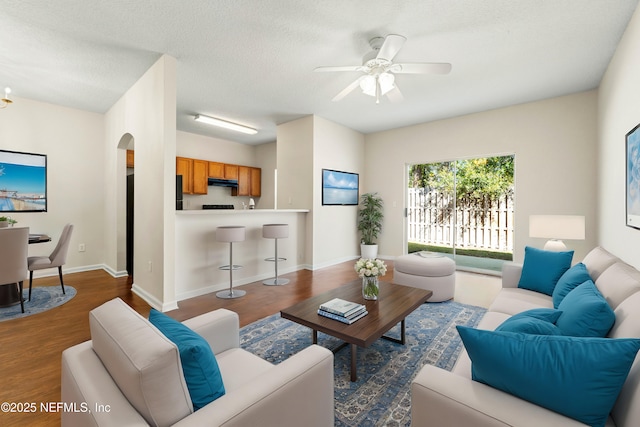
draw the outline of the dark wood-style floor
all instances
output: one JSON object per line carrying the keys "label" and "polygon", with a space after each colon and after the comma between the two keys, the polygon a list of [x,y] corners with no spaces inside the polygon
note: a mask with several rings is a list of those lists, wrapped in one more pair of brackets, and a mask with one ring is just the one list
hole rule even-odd
{"label": "dark wood-style floor", "polygon": [[[0,426],[60,426],[60,413],[41,411],[41,403],[60,402],[60,364],[62,350],[90,339],[88,312],[108,300],[119,297],[144,316],[148,315],[150,308],[146,302],[130,291],[131,285],[129,278],[114,278],[102,270],[64,275],[65,284],[76,288],[78,294],[68,303],[43,313],[0,323],[0,403],[5,402],[13,403],[16,410],[35,402],[37,409],[35,413],[22,413],[0,412]],[[291,280],[286,286],[264,286],[260,281],[241,287],[248,292],[246,296],[233,300],[219,299],[212,294],[181,301],[178,309],[167,313],[180,321],[219,308],[226,308],[239,313],[241,327],[275,313],[288,306],[357,278],[352,261],[335,266],[315,271],[304,270],[280,276]],[[34,280],[34,286],[59,286],[58,277],[54,276]],[[390,272],[393,264],[388,263]]]}

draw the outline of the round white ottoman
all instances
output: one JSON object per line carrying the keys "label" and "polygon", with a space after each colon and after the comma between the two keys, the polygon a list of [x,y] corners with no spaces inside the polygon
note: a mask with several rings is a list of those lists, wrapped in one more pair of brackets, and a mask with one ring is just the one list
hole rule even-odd
{"label": "round white ottoman", "polygon": [[454,295],[455,285],[455,262],[450,258],[440,254],[431,252],[424,252],[411,254],[401,256],[395,259],[394,266],[393,283],[420,288],[433,291],[433,295],[429,298],[428,302],[439,302],[452,299]]}

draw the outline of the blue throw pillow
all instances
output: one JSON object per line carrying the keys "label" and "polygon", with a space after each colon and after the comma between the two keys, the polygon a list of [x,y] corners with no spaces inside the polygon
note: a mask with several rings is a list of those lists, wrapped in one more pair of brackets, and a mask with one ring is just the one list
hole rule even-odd
{"label": "blue throw pillow", "polygon": [[521,276],[517,287],[542,293],[551,296],[558,280],[570,267],[574,251],[566,251],[562,252],[548,251],[538,249],[527,246],[525,249],[525,256]]}
{"label": "blue throw pillow", "polygon": [[605,337],[615,322],[615,314],[605,299],[596,287],[593,281],[589,280],[570,291],[557,308],[563,312],[555,323],[564,335],[572,336],[591,337]]}
{"label": "blue throw pillow", "polygon": [[557,309],[545,308],[537,308],[524,311],[511,316],[508,320],[512,320],[522,318],[534,318],[546,321],[551,323],[555,323],[563,312]]}
{"label": "blue throw pillow", "polygon": [[496,331],[515,332],[544,335],[562,335],[561,330],[554,324],[562,313],[560,310],[545,308],[538,308],[525,311],[516,314],[506,320],[494,330]]}
{"label": "blue throw pillow", "polygon": [[533,317],[521,317],[519,318],[512,318],[508,319],[496,328],[495,331],[509,332],[513,332],[538,335],[562,335],[560,329],[552,323],[548,321]]}
{"label": "blue throw pillow", "polygon": [[553,304],[556,309],[559,305],[569,292],[586,281],[592,279],[586,267],[583,263],[578,263],[565,272],[558,281],[552,293]]}
{"label": "blue throw pillow", "polygon": [[489,331],[457,326],[462,340],[472,362],[472,379],[569,417],[591,426],[604,426],[608,416],[627,377],[640,345],[640,339],[619,339],[532,335]]}
{"label": "blue throw pillow", "polygon": [[170,340],[175,343],[179,350],[183,373],[192,402],[195,411],[225,394],[222,378],[215,356],[206,340],[189,328],[176,320],[152,308],[148,320],[156,327]]}

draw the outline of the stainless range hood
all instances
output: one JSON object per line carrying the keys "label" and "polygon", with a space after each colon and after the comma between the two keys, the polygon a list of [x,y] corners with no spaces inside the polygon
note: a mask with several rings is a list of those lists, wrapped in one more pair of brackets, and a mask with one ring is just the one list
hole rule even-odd
{"label": "stainless range hood", "polygon": [[237,188],[238,186],[238,181],[236,180],[221,179],[215,178],[208,178],[208,185],[211,186],[215,186],[228,187]]}

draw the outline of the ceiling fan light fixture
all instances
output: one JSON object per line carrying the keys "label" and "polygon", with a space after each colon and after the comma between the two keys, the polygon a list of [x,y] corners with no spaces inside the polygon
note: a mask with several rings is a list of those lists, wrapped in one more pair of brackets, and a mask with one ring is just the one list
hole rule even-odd
{"label": "ceiling fan light fixture", "polygon": [[257,134],[257,130],[253,128],[239,124],[216,118],[199,114],[195,116],[194,120],[203,123],[227,129],[232,130],[243,133],[252,135]]}
{"label": "ceiling fan light fixture", "polygon": [[395,78],[393,74],[385,72],[386,73],[383,73],[378,76],[378,80],[380,87],[381,94],[383,95],[385,94],[394,88],[394,84]]}
{"label": "ceiling fan light fixture", "polygon": [[363,77],[360,81],[360,87],[362,90],[364,94],[371,96],[376,96],[376,87],[377,83],[375,77],[371,75],[368,75]]}
{"label": "ceiling fan light fixture", "polygon": [[1,105],[0,103],[0,108],[4,108],[6,107],[13,102],[10,98],[11,89],[8,87],[6,87],[5,90],[5,97],[0,99]]}

